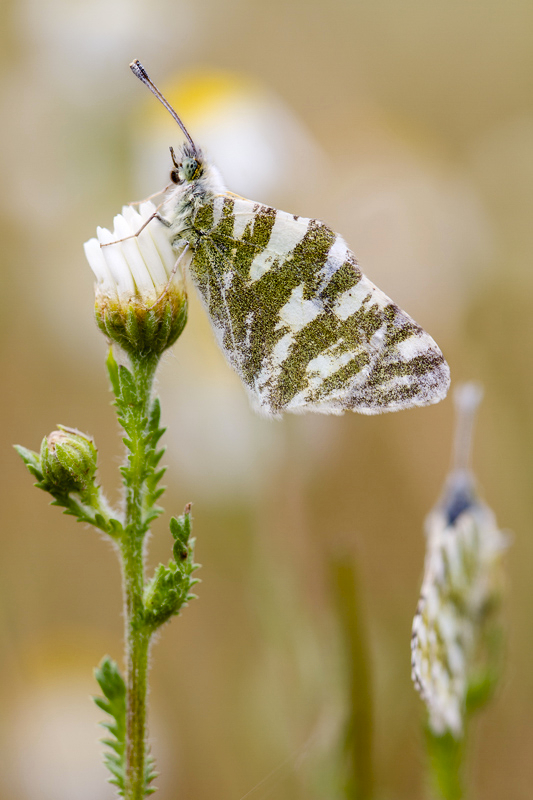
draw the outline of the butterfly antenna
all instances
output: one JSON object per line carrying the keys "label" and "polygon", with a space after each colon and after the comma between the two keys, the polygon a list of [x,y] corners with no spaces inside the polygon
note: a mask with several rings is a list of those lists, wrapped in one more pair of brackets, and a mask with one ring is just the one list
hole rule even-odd
{"label": "butterfly antenna", "polygon": [[151,80],[141,63],[136,58],[129,66],[136,77],[144,83],[169,112],[174,119],[178,124],[191,146],[195,154],[197,153],[197,149],[191,137],[180,118],[162,94]]}

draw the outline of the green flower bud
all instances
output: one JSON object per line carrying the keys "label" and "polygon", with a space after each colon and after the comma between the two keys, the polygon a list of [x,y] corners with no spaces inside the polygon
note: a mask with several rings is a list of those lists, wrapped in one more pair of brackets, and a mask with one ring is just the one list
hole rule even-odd
{"label": "green flower bud", "polygon": [[[87,259],[96,277],[95,300],[96,321],[103,333],[129,353],[159,355],[174,343],[183,330],[187,319],[187,299],[181,271],[187,252],[183,252],[177,263],[166,229],[157,219],[151,219],[156,207],[149,201],[140,205],[140,213],[127,206],[114,218],[114,232],[97,228],[97,236],[84,244]],[[143,224],[150,220],[140,234],[136,235]]]}
{"label": "green flower bud", "polygon": [[40,456],[42,473],[47,490],[60,493],[85,492],[93,483],[97,460],[97,451],[92,438],[75,429],[59,425],[57,430],[53,432],[43,439]]}

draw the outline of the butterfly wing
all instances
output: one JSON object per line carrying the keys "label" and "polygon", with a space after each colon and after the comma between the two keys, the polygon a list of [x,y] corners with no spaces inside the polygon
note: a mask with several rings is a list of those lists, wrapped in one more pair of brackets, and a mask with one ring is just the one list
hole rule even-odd
{"label": "butterfly wing", "polygon": [[225,355],[250,392],[253,405],[264,414],[278,416],[282,411],[301,412],[342,413],[345,409],[371,414],[436,403],[445,396],[449,385],[449,369],[435,341],[362,273],[353,255],[341,237],[319,221],[296,216],[253,202],[228,195],[216,198],[198,210],[193,223],[197,238],[190,270]]}

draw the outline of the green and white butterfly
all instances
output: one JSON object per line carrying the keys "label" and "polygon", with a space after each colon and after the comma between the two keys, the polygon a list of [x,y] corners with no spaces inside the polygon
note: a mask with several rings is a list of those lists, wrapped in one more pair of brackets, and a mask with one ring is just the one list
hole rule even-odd
{"label": "green and white butterfly", "polygon": [[435,341],[362,273],[344,240],[321,221],[300,217],[239,197],[226,189],[217,169],[204,158],[173,109],[151,81],[141,64],[135,60],[130,66],[135,75],[147,85],[173,116],[187,139],[176,155],[172,149],[171,185],[157,218],[166,226],[181,269],[187,267],[208,314],[217,339],[229,363],[241,378],[257,411],[269,416],[306,411],[338,414],[348,409],[367,415],[436,403],[445,397],[449,384],[449,369]]}

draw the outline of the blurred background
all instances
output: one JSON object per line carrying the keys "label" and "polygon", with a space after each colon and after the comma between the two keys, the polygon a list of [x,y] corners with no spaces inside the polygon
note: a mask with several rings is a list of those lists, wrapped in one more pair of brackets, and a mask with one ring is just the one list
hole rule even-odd
{"label": "blurred background", "polygon": [[[92,671],[105,652],[121,660],[122,630],[119,565],[108,543],[49,506],[10,447],[14,442],[39,450],[41,438],[61,422],[93,434],[100,452],[100,477],[111,499],[119,500],[120,443],[104,367],[106,343],[94,324],[92,277],[81,247],[98,225],[109,226],[122,205],[166,186],[170,165],[168,146],[182,141],[176,125],[127,68],[138,57],[178,110],[193,137],[218,164],[231,190],[294,213],[324,219],[349,242],[367,275],[433,335],[448,358],[454,383],[475,377],[486,389],[477,428],[474,463],[485,498],[514,540],[507,559],[507,659],[499,694],[474,725],[469,767],[473,797],[527,799],[533,784],[532,506],[533,442],[533,318],[531,307],[533,240],[533,5],[525,0],[428,3],[421,0],[358,2],[206,0],[3,0],[0,38],[2,216],[1,417],[3,515],[0,576],[0,797],[12,800],[107,800],[114,795],[101,765]],[[254,416],[241,386],[217,350],[204,313],[193,298],[187,329],[158,372],[168,446],[166,512],[177,513],[192,500],[202,582],[198,599],[164,630],[153,650],[150,726],[160,798],[318,800],[335,797],[337,755],[350,707],[339,563],[350,568],[360,602],[360,634],[370,657],[375,792],[379,799],[414,800],[424,797],[423,707],[410,682],[409,637],[423,569],[425,516],[437,499],[450,462],[453,421],[451,397],[438,406],[377,417],[294,417],[272,422]],[[168,514],[155,524],[149,558],[151,567],[171,554]]]}

